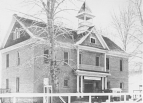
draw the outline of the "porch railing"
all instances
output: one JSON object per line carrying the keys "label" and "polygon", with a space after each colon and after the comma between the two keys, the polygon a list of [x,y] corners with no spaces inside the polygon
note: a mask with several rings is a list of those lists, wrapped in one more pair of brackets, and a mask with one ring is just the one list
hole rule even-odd
{"label": "porch railing", "polygon": [[[94,103],[94,99],[92,98],[97,97],[105,97],[106,95],[107,99],[104,103],[116,103],[116,101],[112,101],[112,98],[115,97],[123,97],[123,101],[118,102],[120,101],[117,102],[120,103],[137,103],[134,101],[130,101],[133,100],[134,95],[139,95],[142,99],[142,94],[140,93],[8,93],[6,94],[0,94],[0,98],[2,99],[3,98],[11,98],[11,103],[14,102],[12,103],[17,103],[17,99],[20,98],[26,98],[24,97],[28,98],[30,97],[34,98],[41,97],[44,99],[45,98],[52,97],[52,98],[61,96],[63,97],[67,97],[68,99],[66,103],[68,103],[75,102],[70,99],[73,97],[79,98],[82,97],[88,97],[88,103]],[[127,98],[128,96],[132,97],[128,99]],[[49,102],[44,102],[47,103]]]}

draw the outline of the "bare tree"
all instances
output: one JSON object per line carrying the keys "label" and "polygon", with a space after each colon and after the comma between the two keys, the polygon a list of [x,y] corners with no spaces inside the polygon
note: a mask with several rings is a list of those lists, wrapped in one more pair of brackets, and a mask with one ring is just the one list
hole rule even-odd
{"label": "bare tree", "polygon": [[143,28],[143,4],[142,0],[132,0],[133,6],[134,4],[136,14],[135,14],[139,19],[141,25]]}
{"label": "bare tree", "polygon": [[115,28],[118,33],[120,40],[122,44],[123,50],[126,51],[127,50],[127,46],[130,42],[130,39],[132,35],[130,35],[132,31],[132,30],[134,27],[135,20],[134,17],[134,13],[131,8],[127,8],[127,10],[120,11],[120,12],[119,16],[115,15],[115,13],[112,17],[113,19],[113,23]]}
{"label": "bare tree", "polygon": [[[76,10],[74,9],[64,8],[60,5],[62,5],[67,1],[72,2],[72,0],[27,0],[29,1],[24,0],[24,3],[31,3],[41,8],[41,9],[40,13],[44,14],[46,17],[46,22],[39,18],[34,15],[31,15],[20,12],[18,13],[21,13],[33,18],[39,20],[40,22],[33,21],[29,27],[26,28],[28,29],[35,34],[35,37],[40,40],[40,43],[49,44],[50,44],[50,52],[48,56],[47,55],[43,55],[35,58],[43,57],[43,56],[49,61],[50,65],[51,66],[47,67],[49,69],[50,67],[50,75],[49,80],[50,78],[50,84],[52,85],[53,91],[54,92],[58,92],[57,83],[57,75],[56,73],[58,68],[57,67],[58,65],[56,63],[57,61],[55,57],[56,57],[55,49],[55,45],[58,45],[57,38],[62,35],[62,36],[67,37],[64,35],[67,35],[71,37],[72,39],[72,35],[71,34],[73,30],[72,29],[68,29],[64,27],[61,25],[55,25],[55,21],[57,18],[57,16],[56,15],[61,12],[69,10]],[[41,27],[37,25],[41,25],[42,24],[46,25],[42,27]],[[64,62],[64,60],[61,60],[57,62]],[[23,18],[20,18],[22,22],[22,19],[24,23],[24,21]],[[73,68],[70,65],[68,66],[71,68]],[[44,71],[45,73],[47,72],[45,71]],[[45,75],[44,72],[43,75]]]}

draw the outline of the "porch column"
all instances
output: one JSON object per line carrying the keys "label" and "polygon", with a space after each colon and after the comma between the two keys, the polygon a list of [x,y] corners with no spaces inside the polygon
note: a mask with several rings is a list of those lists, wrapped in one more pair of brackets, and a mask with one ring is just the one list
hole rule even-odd
{"label": "porch column", "polygon": [[79,69],[79,48],[77,46],[77,69]]}
{"label": "porch column", "polygon": [[105,89],[107,89],[107,77],[105,77]]}
{"label": "porch column", "polygon": [[101,77],[102,83],[102,90],[104,90],[104,77]]}
{"label": "porch column", "polygon": [[77,93],[79,93],[79,75],[77,75]]}
{"label": "porch column", "polygon": [[83,76],[81,76],[81,86],[80,84],[81,88],[80,89],[82,90],[80,90],[82,94],[83,92]]}
{"label": "porch column", "polygon": [[104,55],[104,69],[106,73],[106,52]]}

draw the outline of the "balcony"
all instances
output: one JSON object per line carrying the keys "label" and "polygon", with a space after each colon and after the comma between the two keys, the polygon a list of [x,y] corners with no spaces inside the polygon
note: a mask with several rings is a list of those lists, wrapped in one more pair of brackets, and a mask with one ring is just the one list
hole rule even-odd
{"label": "balcony", "polygon": [[80,63],[79,68],[85,70],[98,71],[105,71],[105,68],[104,67],[92,65],[81,64]]}

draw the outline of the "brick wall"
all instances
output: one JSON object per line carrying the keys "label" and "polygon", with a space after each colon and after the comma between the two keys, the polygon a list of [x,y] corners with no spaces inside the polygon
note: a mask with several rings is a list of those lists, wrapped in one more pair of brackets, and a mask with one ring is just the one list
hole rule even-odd
{"label": "brick wall", "polygon": [[[9,79],[9,87],[11,90],[11,92],[16,92],[16,77],[19,77],[20,81],[20,86],[19,90],[21,93],[26,92],[32,92],[33,90],[33,61],[32,56],[33,58],[33,50],[30,45],[28,46],[27,46],[14,50],[7,52],[3,54],[2,55],[2,65],[3,63],[2,68],[2,88],[6,88],[6,79]],[[9,66],[7,69],[6,66],[6,54],[9,54]],[[17,51],[19,52],[20,56],[20,65],[17,65]]]}
{"label": "brick wall", "polygon": [[[75,54],[74,50],[69,49],[65,48],[58,48],[55,50],[56,56],[57,64],[60,71],[58,74],[59,87],[58,91],[61,92],[65,93],[68,92],[76,92],[76,84],[75,86],[76,81],[76,77],[73,72],[73,69],[72,69],[75,65],[75,57],[74,53]],[[40,57],[36,59],[34,65],[34,92],[43,92],[43,79],[49,76],[49,63],[44,63],[43,52],[44,54],[44,48],[49,48],[44,45],[37,45],[34,50],[34,53],[35,57]],[[64,59],[64,51],[68,52],[69,54],[69,67],[68,65],[64,65],[63,61]],[[64,80],[65,78],[69,78],[68,81],[68,85],[69,85],[68,87],[64,87]]]}
{"label": "brick wall", "polygon": [[[110,81],[110,87],[113,88],[120,88],[120,83],[123,83],[124,85],[122,90],[124,91],[122,92],[128,92],[128,60],[124,58],[124,59],[119,57],[111,56],[107,56],[109,59],[109,68],[111,76],[108,76],[108,81]],[[124,60],[123,61],[123,71],[120,71],[120,59]]]}

